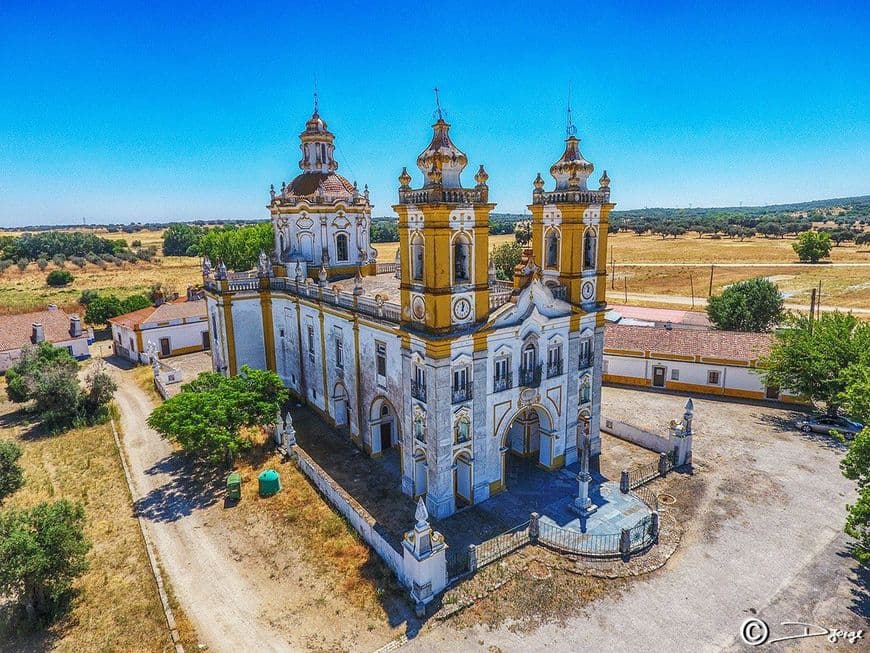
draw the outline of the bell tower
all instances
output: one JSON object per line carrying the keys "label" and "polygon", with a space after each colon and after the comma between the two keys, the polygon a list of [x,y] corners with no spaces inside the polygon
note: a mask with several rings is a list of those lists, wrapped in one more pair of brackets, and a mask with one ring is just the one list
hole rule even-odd
{"label": "bell tower", "polygon": [[568,301],[589,311],[604,306],[606,286],[606,244],[609,213],[615,205],[610,202],[610,180],[606,172],[600,177],[598,190],[590,190],[586,183],[594,168],[593,164],[585,159],[579,148],[580,141],[571,122],[570,107],[565,149],[560,159],[550,167],[550,173],[556,181],[553,191],[544,191],[545,183],[539,172],[534,181],[532,204],[528,207],[532,214],[532,244],[535,263],[540,266],[543,281],[552,287],[558,287]]}
{"label": "bell tower", "polygon": [[444,120],[439,107],[431,141],[416,160],[424,179],[423,185],[418,189],[411,189],[411,176],[404,167],[399,178],[399,203],[392,207],[398,215],[399,249],[401,276],[400,286],[403,323],[413,330],[444,335],[459,327],[483,321],[489,312],[488,260],[489,254],[489,214],[495,205],[488,201],[488,176],[482,164],[475,176],[476,186],[469,189],[463,188],[460,177],[469,160],[450,138],[450,125]]}

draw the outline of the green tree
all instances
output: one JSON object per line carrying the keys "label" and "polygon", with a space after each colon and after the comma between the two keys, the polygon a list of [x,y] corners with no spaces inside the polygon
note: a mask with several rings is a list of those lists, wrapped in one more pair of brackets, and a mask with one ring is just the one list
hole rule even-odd
{"label": "green tree", "polygon": [[242,435],[242,428],[274,425],[278,409],[287,400],[288,394],[279,377],[274,372],[257,370],[244,366],[238,376],[227,377],[211,372],[202,373],[198,378],[182,387],[182,391],[155,409],[148,418],[148,424],[164,437],[181,445],[184,450],[213,462],[225,461],[230,466],[235,456],[250,447],[250,441]]}
{"label": "green tree", "polygon": [[74,277],[68,270],[62,269],[54,269],[46,276],[46,282],[49,286],[58,287],[66,286],[74,281]]}
{"label": "green tree", "polygon": [[519,264],[522,256],[522,246],[517,242],[507,242],[496,246],[491,252],[490,257],[495,266],[498,278],[505,280],[512,279],[514,267]]}
{"label": "green tree", "polygon": [[831,248],[831,238],[829,233],[809,230],[799,234],[796,241],[792,243],[792,247],[802,262],[809,262],[816,263],[822,258],[829,257]]}
{"label": "green tree", "polygon": [[115,295],[97,295],[96,297],[92,297],[86,306],[85,315],[85,321],[91,324],[98,325],[104,324],[111,318],[124,313],[124,308],[120,300]]}
{"label": "green tree", "polygon": [[783,317],[783,299],[776,285],[764,277],[756,277],[730,285],[720,294],[709,298],[707,306],[707,314],[716,328],[726,330],[762,332],[769,332]]}
{"label": "green tree", "polygon": [[204,233],[204,229],[198,226],[180,223],[176,224],[172,224],[163,232],[163,254],[166,256],[184,256],[191,255],[188,251],[196,252]]}
{"label": "green tree", "polygon": [[22,454],[20,447],[14,442],[3,439],[0,443],[0,504],[7,497],[19,489],[24,483],[24,478],[23,471],[18,461]]}
{"label": "green tree", "polygon": [[270,222],[264,222],[239,228],[234,226],[221,227],[209,230],[203,237],[200,244],[202,253],[208,255],[213,262],[220,258],[228,268],[238,271],[252,269],[256,264],[260,251],[270,252],[274,247],[274,233]]}
{"label": "green tree", "polygon": [[[865,565],[870,565],[870,426],[865,426],[850,443],[849,450],[841,462],[841,470],[847,478],[856,481],[859,491],[858,501],[854,504],[847,505],[847,517],[844,531],[857,540],[857,544],[854,551],[855,557]],[[843,376],[846,386],[839,398],[842,406],[852,418],[858,420],[866,425],[870,424],[870,351],[865,350],[861,361],[850,366],[844,371]]]}
{"label": "green tree", "polygon": [[0,595],[13,597],[22,602],[30,619],[49,616],[69,589],[73,580],[88,569],[86,556],[91,546],[84,533],[85,515],[83,506],[64,500],[51,503],[45,502],[28,509],[12,509],[0,513]]}
{"label": "green tree", "polygon": [[861,362],[870,350],[870,323],[862,323],[850,313],[833,312],[822,314],[818,320],[812,320],[808,316],[791,314],[786,317],[785,328],[776,331],[770,354],[759,361],[759,368],[766,385],[789,389],[815,402],[825,403],[829,414],[835,414],[843,399],[843,393],[847,391],[849,367]]}

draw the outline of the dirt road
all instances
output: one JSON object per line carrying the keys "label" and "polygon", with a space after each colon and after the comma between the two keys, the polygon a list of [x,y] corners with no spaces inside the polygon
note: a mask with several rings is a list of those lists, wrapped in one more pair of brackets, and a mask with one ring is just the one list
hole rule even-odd
{"label": "dirt road", "polygon": [[135,493],[134,502],[139,510],[147,512],[147,527],[157,548],[160,561],[170,580],[174,591],[204,644],[212,651],[291,651],[286,640],[270,626],[260,592],[244,574],[231,573],[233,554],[230,549],[205,533],[210,525],[205,515],[191,499],[178,489],[178,467],[169,444],[147,426],[146,420],[153,407],[148,397],[123,371],[109,365],[119,385],[115,398],[120,408],[123,433],[122,442],[130,467]]}

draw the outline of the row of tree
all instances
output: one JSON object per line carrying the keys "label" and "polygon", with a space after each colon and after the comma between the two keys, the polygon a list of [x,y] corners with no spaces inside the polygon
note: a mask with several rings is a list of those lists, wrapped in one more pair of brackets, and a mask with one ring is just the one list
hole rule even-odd
{"label": "row of tree", "polygon": [[234,225],[215,227],[204,227],[181,223],[170,225],[163,234],[163,254],[169,256],[208,256],[214,261],[220,257],[229,269],[244,270],[255,267],[260,251],[271,252],[274,247],[274,234],[270,222],[261,222],[256,224],[239,227]]}
{"label": "row of tree", "polygon": [[34,261],[43,258],[47,260],[58,255],[68,258],[73,256],[84,257],[87,253],[102,254],[115,254],[128,249],[126,241],[102,238],[94,234],[79,231],[69,232],[48,231],[35,233],[26,233],[19,236],[0,236],[0,247],[3,259],[14,260],[24,259]]}
{"label": "row of tree", "polygon": [[[88,569],[87,557],[91,544],[85,534],[86,516],[83,505],[65,500],[42,502],[31,507],[13,507],[0,511],[0,595],[18,601],[30,622],[48,622],[63,604],[74,580]],[[80,426],[104,421],[108,416],[108,407],[117,386],[102,365],[94,365],[81,386],[78,377],[78,364],[65,349],[56,348],[46,342],[37,346],[25,348],[19,361],[7,371],[7,395],[12,402],[28,404],[26,410],[39,418],[45,427],[54,432],[74,426]],[[2,440],[0,444],[0,505],[24,485],[25,477],[20,461],[22,450],[14,441]]]}

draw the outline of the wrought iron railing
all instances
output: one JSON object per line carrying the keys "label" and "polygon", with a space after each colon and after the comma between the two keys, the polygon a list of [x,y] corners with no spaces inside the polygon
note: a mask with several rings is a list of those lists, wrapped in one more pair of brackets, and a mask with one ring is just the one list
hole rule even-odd
{"label": "wrought iron railing", "polygon": [[542,372],[542,364],[538,364],[532,366],[520,368],[519,385],[526,387],[537,387],[540,385]]}
{"label": "wrought iron railing", "polygon": [[493,392],[499,392],[504,391],[513,388],[512,374],[509,370],[505,376],[498,376],[494,377],[493,382]]}
{"label": "wrought iron railing", "polygon": [[478,569],[514,551],[530,542],[529,531],[529,523],[528,521],[501,534],[474,546],[469,553],[469,563],[473,566],[472,570]]}
{"label": "wrought iron railing", "polygon": [[558,360],[548,363],[547,368],[547,378],[551,378],[559,376],[563,373],[563,360]]}
{"label": "wrought iron railing", "polygon": [[539,541],[556,549],[570,553],[589,556],[612,556],[620,554],[620,532],[597,534],[584,533],[580,531],[565,529],[553,523],[542,521],[539,524]]}
{"label": "wrought iron railing", "polygon": [[411,393],[412,397],[421,401],[425,403],[427,399],[426,398],[426,387],[425,383],[421,383],[417,381],[411,380]]}
{"label": "wrought iron railing", "polygon": [[472,396],[472,382],[467,382],[463,384],[452,388],[452,403],[459,403],[470,400]]}
{"label": "wrought iron railing", "polygon": [[579,369],[584,370],[593,367],[593,357],[591,354],[587,356],[581,356],[579,362]]}
{"label": "wrought iron railing", "polygon": [[674,466],[674,458],[673,453],[668,453],[664,459],[657,460],[641,465],[637,465],[627,470],[628,478],[628,489],[633,490],[670,471]]}

